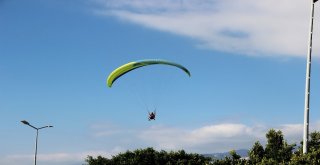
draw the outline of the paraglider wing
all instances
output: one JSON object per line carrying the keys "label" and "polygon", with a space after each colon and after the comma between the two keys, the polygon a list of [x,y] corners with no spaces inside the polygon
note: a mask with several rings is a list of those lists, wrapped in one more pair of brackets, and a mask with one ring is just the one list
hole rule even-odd
{"label": "paraglider wing", "polygon": [[168,61],[162,60],[141,60],[143,61],[130,62],[119,67],[110,73],[110,74],[107,79],[107,83],[108,87],[111,87],[116,80],[123,75],[135,69],[145,66],[157,64],[161,64],[174,66],[179,68],[183,70],[188,76],[192,76],[191,75],[187,68],[179,64]]}

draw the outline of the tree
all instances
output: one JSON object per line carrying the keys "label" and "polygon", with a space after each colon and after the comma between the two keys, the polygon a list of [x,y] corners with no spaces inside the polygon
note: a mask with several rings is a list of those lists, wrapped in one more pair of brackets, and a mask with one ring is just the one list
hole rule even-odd
{"label": "tree", "polygon": [[280,130],[276,131],[273,129],[272,129],[266,134],[267,142],[265,150],[265,157],[268,159],[272,159],[276,161],[278,163],[282,163],[290,161],[292,154],[293,146],[294,148],[295,144],[288,145],[286,141],[284,139],[281,131]]}
{"label": "tree", "polygon": [[107,165],[111,163],[110,160],[101,156],[97,156],[97,158],[93,158],[92,156],[88,156],[86,160],[85,161],[90,165]]}
{"label": "tree", "polygon": [[318,150],[320,147],[320,132],[314,131],[316,132],[312,132],[310,135],[310,139],[308,143],[308,147],[309,145],[308,149],[309,151]]}
{"label": "tree", "polygon": [[308,142],[308,150],[307,154],[302,154],[302,142],[299,144],[301,144],[297,151],[293,154],[292,159],[291,157],[290,165],[303,165],[316,164],[320,164],[320,132],[315,131],[315,132],[310,133],[310,138]]}
{"label": "tree", "polygon": [[264,156],[264,149],[262,145],[261,145],[259,141],[255,142],[255,143],[252,148],[249,152],[249,160],[250,160],[252,164],[258,164],[256,163],[261,162]]}
{"label": "tree", "polygon": [[209,163],[211,159],[198,154],[196,154],[190,153],[192,154],[187,153],[183,150],[182,150],[175,152],[172,151],[168,153],[169,152],[163,151],[163,150],[159,152],[157,151],[152,148],[148,148],[144,149],[138,149],[132,152],[133,151],[127,151],[124,153],[119,153],[118,155],[114,156],[110,159],[99,156],[96,158],[91,157],[93,156],[88,156],[86,160],[87,165],[151,165],[149,164],[158,165],[198,165],[209,164]]}

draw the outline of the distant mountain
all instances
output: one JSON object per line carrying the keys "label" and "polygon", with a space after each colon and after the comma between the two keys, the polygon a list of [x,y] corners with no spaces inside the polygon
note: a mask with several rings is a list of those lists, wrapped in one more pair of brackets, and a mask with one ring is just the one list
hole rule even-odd
{"label": "distant mountain", "polygon": [[[208,157],[214,158],[217,159],[222,159],[226,157],[226,156],[230,156],[229,152],[224,152],[222,153],[218,153],[206,154],[202,154],[203,156]],[[241,156],[243,158],[249,157],[248,156],[248,151],[250,150],[246,149],[238,149],[240,150],[235,150],[237,154]]]}

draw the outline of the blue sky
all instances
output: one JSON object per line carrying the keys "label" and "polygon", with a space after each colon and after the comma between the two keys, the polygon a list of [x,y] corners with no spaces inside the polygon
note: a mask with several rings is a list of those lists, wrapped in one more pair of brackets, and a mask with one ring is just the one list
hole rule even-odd
{"label": "blue sky", "polygon": [[[1,122],[0,164],[21,165],[33,163],[35,131],[19,122],[26,119],[33,125],[40,127],[49,124],[55,126],[40,131],[38,157],[39,163],[50,165],[66,165],[83,163],[86,155],[98,155],[109,156],[124,151],[147,147],[169,150],[185,149],[189,152],[207,153],[227,151],[232,149],[249,148],[257,139],[263,143],[266,131],[271,128],[281,129],[289,142],[299,142],[302,138],[302,131],[304,100],[305,73],[310,7],[308,3],[296,0],[271,1],[237,0],[178,0],[88,0],[69,1],[61,0],[31,0],[27,1],[9,0],[1,0],[0,5],[0,99]],[[165,66],[153,66],[139,69],[120,78],[112,88],[106,87],[106,79],[109,73],[118,66],[131,61],[154,58],[170,60],[186,66],[192,74],[190,78],[177,69]],[[319,7],[316,3],[316,11],[313,60],[312,68],[310,125],[312,130],[320,130],[319,114],[320,81],[319,68]],[[157,107],[157,121],[147,122],[147,110]]]}

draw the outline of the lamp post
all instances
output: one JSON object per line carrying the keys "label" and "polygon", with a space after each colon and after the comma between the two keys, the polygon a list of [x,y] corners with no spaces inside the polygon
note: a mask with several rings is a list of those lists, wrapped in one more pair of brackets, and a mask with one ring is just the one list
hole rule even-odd
{"label": "lamp post", "polygon": [[38,128],[32,125],[27,121],[25,120],[20,121],[24,124],[29,126],[36,130],[36,134],[35,149],[35,155],[34,164],[36,165],[37,163],[36,164],[37,158],[37,150],[38,136],[38,132],[40,129],[52,127],[54,126],[49,125],[41,127]]}
{"label": "lamp post", "polygon": [[306,74],[306,80],[305,95],[305,99],[304,118],[304,122],[303,141],[303,154],[306,154],[308,150],[308,145],[309,127],[309,116],[310,92],[310,88],[311,70],[311,63],[312,45],[313,28],[314,16],[314,4],[319,0],[311,0],[311,7],[310,26],[309,40],[308,47],[307,61]]}

